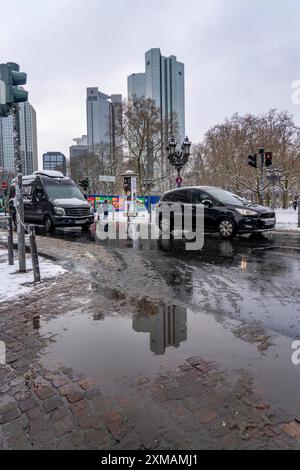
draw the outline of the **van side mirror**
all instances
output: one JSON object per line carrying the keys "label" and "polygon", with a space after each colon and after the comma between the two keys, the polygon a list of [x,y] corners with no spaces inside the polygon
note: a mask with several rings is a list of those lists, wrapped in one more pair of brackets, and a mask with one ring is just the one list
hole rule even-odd
{"label": "van side mirror", "polygon": [[213,204],[212,200],[206,199],[202,201],[202,203],[204,206],[209,208],[213,206]]}

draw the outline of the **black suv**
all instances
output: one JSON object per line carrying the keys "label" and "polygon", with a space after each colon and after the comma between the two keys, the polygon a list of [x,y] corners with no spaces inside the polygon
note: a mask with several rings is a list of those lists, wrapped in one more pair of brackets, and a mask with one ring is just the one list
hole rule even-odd
{"label": "black suv", "polygon": [[[38,171],[31,175],[22,177],[25,223],[32,223],[38,225],[44,224],[47,231],[51,232],[57,227],[80,226],[86,231],[94,221],[94,212],[93,210],[73,181],[59,172],[51,171]],[[9,205],[13,213],[13,217],[16,225],[16,211],[14,202],[16,181],[14,179],[11,184]]]}
{"label": "black suv", "polygon": [[[187,209],[192,210],[193,218],[193,230],[195,227],[196,206],[200,204],[204,205],[204,232],[218,232],[223,239],[231,239],[237,234],[243,234],[266,231],[274,229],[276,224],[276,220],[275,213],[269,208],[254,204],[228,191],[215,187],[204,186],[202,187],[187,187],[174,190],[165,193],[158,208],[156,222],[162,232],[171,232],[175,229],[185,227],[174,227],[174,219],[177,220],[174,216],[178,210],[183,214],[183,210]],[[170,213],[170,217],[163,214]]]}

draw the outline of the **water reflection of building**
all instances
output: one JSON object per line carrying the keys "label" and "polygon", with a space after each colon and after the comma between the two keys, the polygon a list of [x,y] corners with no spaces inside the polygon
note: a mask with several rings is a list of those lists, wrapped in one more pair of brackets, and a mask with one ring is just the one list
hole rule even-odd
{"label": "water reflection of building", "polygon": [[181,307],[173,305],[169,305],[151,306],[151,311],[147,308],[147,304],[145,302],[143,311],[133,317],[133,329],[138,332],[150,333],[150,350],[157,355],[163,355],[166,348],[172,346],[176,348],[180,346],[180,343],[187,340],[187,310]]}

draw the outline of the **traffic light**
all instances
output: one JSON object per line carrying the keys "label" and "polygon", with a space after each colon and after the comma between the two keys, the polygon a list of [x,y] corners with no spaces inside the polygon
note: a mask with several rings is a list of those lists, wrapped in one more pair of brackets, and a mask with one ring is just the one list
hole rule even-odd
{"label": "traffic light", "polygon": [[257,154],[253,154],[255,155],[249,155],[248,158],[249,162],[248,160],[248,165],[254,168],[257,168]]}
{"label": "traffic light", "polygon": [[19,88],[21,85],[25,85],[27,80],[27,74],[19,71],[20,69],[19,65],[11,62],[5,64],[0,64],[0,116],[7,116],[9,113],[13,104],[17,103],[26,102],[28,99],[28,92],[24,90]]}
{"label": "traffic light", "polygon": [[124,177],[124,192],[126,195],[130,195],[131,193],[131,177]]}
{"label": "traffic light", "polygon": [[267,167],[272,166],[272,152],[266,152],[265,157],[265,166]]}
{"label": "traffic light", "polygon": [[86,179],[79,180],[79,186],[85,191],[87,191],[89,188],[89,178],[84,178]]}

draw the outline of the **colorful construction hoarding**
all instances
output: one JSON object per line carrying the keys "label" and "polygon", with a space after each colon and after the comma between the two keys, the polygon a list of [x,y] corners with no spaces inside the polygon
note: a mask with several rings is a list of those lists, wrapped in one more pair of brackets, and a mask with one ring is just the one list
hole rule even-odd
{"label": "colorful construction hoarding", "polygon": [[[96,211],[98,207],[106,201],[109,207],[109,210],[112,211],[113,210],[123,212],[127,210],[127,198],[124,196],[94,196],[88,196],[87,200]],[[136,197],[135,204],[135,209],[137,212],[147,210],[145,197]]]}

